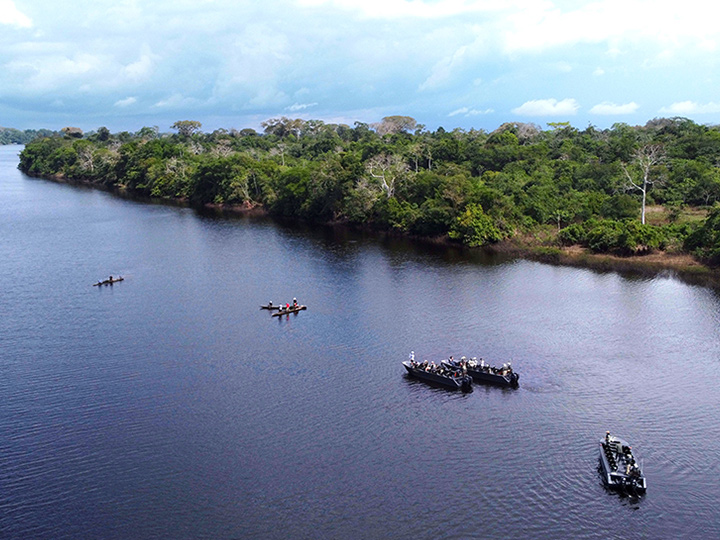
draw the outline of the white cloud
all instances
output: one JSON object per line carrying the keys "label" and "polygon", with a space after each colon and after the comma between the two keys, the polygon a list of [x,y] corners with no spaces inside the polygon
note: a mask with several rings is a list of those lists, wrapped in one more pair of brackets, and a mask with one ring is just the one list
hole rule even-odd
{"label": "white cloud", "polygon": [[594,70],[593,75],[599,77],[605,75],[605,70],[599,67]]}
{"label": "white cloud", "polygon": [[25,92],[56,90],[70,85],[77,89],[87,80],[97,78],[102,72],[107,62],[106,58],[96,55],[81,53],[71,58],[52,54],[16,59],[4,65],[5,73],[8,78],[17,78],[22,80],[22,87]]}
{"label": "white cloud", "polygon": [[528,116],[572,115],[575,115],[580,106],[575,99],[568,98],[560,101],[553,99],[533,100],[525,102],[523,105],[512,110],[513,114]]}
{"label": "white cloud", "polygon": [[430,75],[419,87],[419,91],[435,88],[442,85],[450,78],[452,74],[462,62],[467,51],[467,47],[463,46],[458,49],[450,56],[442,59],[434,66]]}
{"label": "white cloud", "polygon": [[635,102],[620,105],[607,101],[596,105],[589,110],[590,114],[607,115],[619,115],[635,113],[639,107]]}
{"label": "white cloud", "polygon": [[715,4],[709,4],[703,0],[687,0],[681,3],[671,0],[604,0],[574,2],[563,5],[559,2],[538,2],[523,9],[513,10],[506,19],[504,41],[506,50],[536,52],[545,48],[583,43],[607,43],[611,50],[616,50],[619,42],[638,44],[648,43],[669,45],[674,51],[690,43],[705,49],[713,47],[720,32],[715,23],[720,12],[720,8]]}
{"label": "white cloud", "polygon": [[301,103],[296,103],[290,106],[286,107],[286,111],[287,110],[291,112],[295,112],[299,111],[316,106],[319,103],[313,102],[315,103],[307,103],[299,104]]}
{"label": "white cloud", "polygon": [[495,111],[491,108],[485,109],[486,110],[471,109],[468,107],[463,107],[449,113],[448,117],[458,116],[461,115],[466,117],[483,115],[487,114],[491,114]]}
{"label": "white cloud", "polygon": [[168,98],[159,101],[153,106],[159,108],[178,109],[196,107],[200,104],[200,100],[190,97],[185,97],[178,93],[174,93]]}
{"label": "white cloud", "polygon": [[32,27],[32,20],[20,11],[17,8],[12,0],[0,0],[0,24],[2,24],[24,28],[28,28]]}
{"label": "white cloud", "polygon": [[127,97],[127,98],[119,100],[113,104],[116,107],[121,107],[121,108],[130,106],[138,102],[136,97]]}
{"label": "white cloud", "polygon": [[140,59],[125,66],[123,71],[129,80],[137,81],[145,78],[151,74],[153,68],[154,60],[158,57],[156,57],[146,50],[141,55]]}
{"label": "white cloud", "polygon": [[300,6],[316,7],[330,5],[337,8],[361,12],[365,17],[390,19],[395,18],[413,18],[436,19],[451,17],[466,14],[504,11],[509,7],[520,9],[529,4],[533,4],[532,0],[501,1],[497,0],[437,0],[430,2],[422,0],[296,0]]}
{"label": "white cloud", "polygon": [[710,102],[705,104],[701,104],[691,101],[685,101],[681,102],[676,102],[668,107],[662,107],[659,112],[663,114],[683,115],[698,114],[720,113],[720,103]]}

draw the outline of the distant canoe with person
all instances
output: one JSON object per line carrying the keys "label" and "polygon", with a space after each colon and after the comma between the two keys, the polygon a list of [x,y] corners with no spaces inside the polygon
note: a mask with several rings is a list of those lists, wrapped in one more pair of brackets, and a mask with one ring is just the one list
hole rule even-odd
{"label": "distant canoe with person", "polygon": [[124,278],[121,276],[115,278],[111,275],[108,279],[101,281],[99,281],[92,286],[94,286],[111,285],[118,282],[124,281]]}

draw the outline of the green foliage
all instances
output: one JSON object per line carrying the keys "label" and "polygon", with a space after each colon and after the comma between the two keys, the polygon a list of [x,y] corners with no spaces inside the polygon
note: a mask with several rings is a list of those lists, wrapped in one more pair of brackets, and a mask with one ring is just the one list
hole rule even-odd
{"label": "green foliage", "polygon": [[[199,122],[184,120],[172,125],[179,135],[161,134],[155,126],[114,134],[103,126],[84,137],[80,131],[66,128],[65,135],[28,140],[20,158],[20,169],[32,175],[75,179],[92,184],[120,188],[154,197],[187,199],[191,204],[262,205],[273,215],[316,222],[338,221],[423,236],[448,236],[470,246],[481,246],[518,234],[558,230],[558,240],[564,244],[579,244],[597,252],[629,254],[682,246],[706,259],[720,262],[720,217],[715,209],[701,226],[682,224],[686,207],[720,202],[720,127],[700,126],[687,119],[655,119],[642,128],[619,123],[604,131],[590,126],[581,132],[566,123],[552,124],[546,132],[533,124],[505,123],[493,132],[436,129],[431,133],[409,116],[387,116],[378,124],[335,125],[316,120],[277,118],[263,122],[264,134],[251,129],[219,129],[204,135]],[[622,165],[631,161],[637,150],[650,144],[665,147],[668,158],[663,165],[663,181],[655,184],[652,194],[655,201],[664,204],[670,225],[640,225],[640,195],[621,192],[626,180]],[[0,142],[19,140],[20,132],[0,128]]]}
{"label": "green foliage", "polygon": [[503,234],[495,224],[492,218],[485,213],[481,205],[471,203],[457,219],[449,233],[450,238],[459,240],[471,247],[476,247],[492,243],[497,242],[503,238]]}
{"label": "green foliage", "polygon": [[58,136],[60,135],[56,132],[46,129],[36,130],[32,130],[28,129],[23,131],[17,129],[0,127],[0,145],[17,144],[27,144],[38,138]]}
{"label": "green foliage", "polygon": [[597,253],[610,252],[625,255],[648,253],[663,246],[668,238],[667,232],[660,228],[641,223],[636,220],[591,219],[581,224],[573,224],[561,230],[558,235],[559,241],[566,245],[580,244]]}
{"label": "green foliage", "polygon": [[687,236],[684,245],[685,249],[693,253],[703,260],[713,265],[720,265],[720,203],[716,203],[710,211],[704,223],[696,230]]}
{"label": "green foliage", "polygon": [[640,202],[637,198],[625,193],[621,193],[610,197],[605,200],[600,210],[600,214],[606,218],[616,220],[622,220],[632,218],[637,218],[640,214],[641,206]]}
{"label": "green foliage", "polygon": [[199,131],[202,125],[199,121],[184,120],[182,121],[176,121],[170,128],[177,130],[180,136],[189,137],[197,131]]}

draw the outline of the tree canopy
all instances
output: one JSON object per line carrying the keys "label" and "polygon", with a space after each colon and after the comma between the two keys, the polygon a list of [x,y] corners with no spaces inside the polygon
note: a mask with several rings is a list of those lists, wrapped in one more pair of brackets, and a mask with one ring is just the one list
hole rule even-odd
{"label": "tree canopy", "polygon": [[609,129],[577,129],[565,123],[551,124],[546,131],[534,124],[507,123],[490,133],[479,130],[427,131],[409,116],[387,116],[375,125],[355,122],[353,126],[282,117],[264,121],[262,134],[248,128],[202,132],[200,122],[185,120],[173,123],[174,135],[160,133],[157,127],[144,127],[136,133],[111,133],[105,128],[67,138],[47,137],[29,142],[21,156],[20,168],[29,174],[67,178],[98,185],[113,186],[155,197],[184,199],[195,205],[211,204],[261,206],[274,216],[318,222],[340,222],[422,236],[444,236],[470,246],[486,245],[507,238],[548,236],[558,244],[580,244],[594,251],[637,254],[659,249],[687,250],[707,260],[720,260],[713,250],[720,236],[714,233],[717,211],[704,222],[704,209],[720,202],[720,129],[681,118],[655,119],[640,127],[617,124]]}

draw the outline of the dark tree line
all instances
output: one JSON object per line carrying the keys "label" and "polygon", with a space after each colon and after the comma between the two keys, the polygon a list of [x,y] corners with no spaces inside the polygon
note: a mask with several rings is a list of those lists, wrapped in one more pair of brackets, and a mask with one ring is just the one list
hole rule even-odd
{"label": "dark tree line", "polygon": [[683,118],[655,119],[642,126],[619,124],[604,130],[589,126],[581,131],[565,123],[549,124],[547,131],[533,124],[507,123],[490,133],[480,130],[428,131],[410,117],[392,116],[372,125],[356,122],[353,126],[279,117],[263,122],[263,134],[250,129],[200,132],[201,123],[187,120],[173,124],[176,134],[161,134],[157,127],[112,134],[105,127],[88,134],[47,137],[29,142],[21,155],[20,168],[28,174],[47,177],[63,177],[102,186],[123,188],[150,197],[185,199],[192,204],[262,206],[274,216],[317,222],[340,222],[422,236],[444,236],[474,247],[510,238],[545,238],[544,243],[580,244],[595,251],[634,255],[658,249],[690,251],[711,262],[720,262],[720,229],[714,205],[720,202],[720,129]]}
{"label": "dark tree line", "polygon": [[21,145],[26,144],[39,137],[49,137],[58,135],[57,132],[48,129],[32,130],[21,130],[10,128],[0,127],[0,145],[16,144]]}

